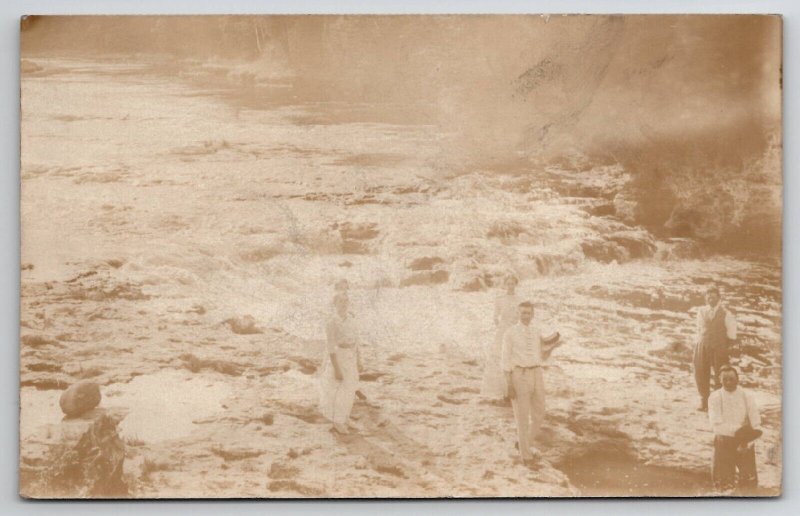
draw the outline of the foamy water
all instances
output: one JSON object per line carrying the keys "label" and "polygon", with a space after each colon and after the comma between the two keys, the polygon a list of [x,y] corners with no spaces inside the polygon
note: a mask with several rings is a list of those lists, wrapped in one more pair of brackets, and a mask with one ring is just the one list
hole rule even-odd
{"label": "foamy water", "polygon": [[[680,338],[689,344],[693,318],[687,309],[674,313],[625,300],[629,293],[665,293],[697,304],[705,282],[722,281],[735,308],[748,308],[767,319],[756,331],[758,341],[780,348],[780,268],[723,257],[706,260],[657,259],[601,264],[585,256],[581,243],[617,231],[644,233],[611,217],[591,217],[576,198],[562,197],[533,170],[529,186],[519,187],[519,178],[474,171],[443,170],[436,164],[446,134],[431,126],[358,122],[314,124],[296,122],[297,115],[324,112],[325,104],[250,109],[221,97],[211,97],[179,82],[93,64],[63,61],[66,72],[23,79],[22,202],[23,237],[22,262],[34,268],[23,273],[23,284],[68,279],[116,259],[115,279],[139,285],[156,314],[201,305],[209,322],[250,314],[261,328],[278,328],[305,339],[321,340],[335,280],[347,278],[366,346],[388,350],[452,350],[476,358],[493,336],[491,317],[494,290],[473,292],[460,290],[476,278],[499,278],[510,271],[521,277],[520,294],[537,302],[540,316],[561,330],[567,342],[563,351],[587,358],[606,358],[608,348],[645,353]],[[134,378],[117,400],[134,408],[122,426],[122,434],[143,439],[162,438],[162,430],[146,422],[167,417],[166,404],[153,397],[163,382],[177,393],[167,406],[180,408],[173,431],[181,434],[190,429],[189,414],[203,409],[191,400],[192,389],[203,389],[215,407],[226,392],[222,385],[200,386],[172,374]],[[414,259],[437,257],[450,276],[445,284],[400,287],[417,272],[408,267]],[[568,366],[576,376],[602,374],[581,365]],[[367,227],[376,233],[343,240],[344,231],[363,231]],[[660,255],[669,257],[669,243],[659,241]]]}

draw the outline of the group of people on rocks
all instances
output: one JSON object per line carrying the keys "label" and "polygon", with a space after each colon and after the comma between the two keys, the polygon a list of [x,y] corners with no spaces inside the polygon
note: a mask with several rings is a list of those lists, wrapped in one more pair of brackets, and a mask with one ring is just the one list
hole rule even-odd
{"label": "group of people on rocks", "polygon": [[[722,305],[719,287],[712,285],[706,289],[706,305],[699,308],[696,318],[697,335],[693,355],[694,377],[700,397],[699,411],[707,412],[714,435],[712,473],[714,486],[722,492],[753,489],[758,485],[753,441],[761,435],[759,409],[751,393],[739,386],[738,372],[729,363],[730,351],[737,338],[736,319],[732,312]],[[553,351],[561,344],[559,333],[551,330],[534,317],[535,307],[531,301],[521,298],[516,291],[518,279],[510,274],[504,281],[504,290],[496,297],[493,318],[495,328],[494,339],[486,347],[481,393],[489,403],[505,406],[511,403],[517,428],[517,448],[524,465],[538,460],[539,452],[534,444],[539,438],[545,410],[544,366]],[[333,430],[346,435],[352,428],[349,424],[350,413],[357,393],[361,360],[358,335],[349,309],[348,282],[341,279],[336,285],[333,300],[333,312],[326,323],[326,357],[320,375],[320,406],[322,414],[333,423]]]}
{"label": "group of people on rocks", "polygon": [[[712,475],[715,487],[725,493],[736,488],[745,493],[756,488],[758,483],[755,456],[754,440],[762,435],[760,412],[752,393],[739,386],[739,374],[729,363],[731,349],[737,338],[737,324],[734,314],[723,305],[720,290],[715,284],[706,289],[706,305],[699,308],[696,321],[697,336],[694,350],[693,361],[695,381],[700,397],[699,411],[707,412],[714,435],[714,450],[712,468]],[[711,390],[712,382],[715,390]]]}

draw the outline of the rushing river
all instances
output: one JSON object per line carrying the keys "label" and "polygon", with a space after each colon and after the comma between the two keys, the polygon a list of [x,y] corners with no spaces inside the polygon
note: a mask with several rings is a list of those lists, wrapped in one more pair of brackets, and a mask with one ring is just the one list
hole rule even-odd
{"label": "rushing river", "polygon": [[[678,315],[700,301],[701,284],[712,280],[724,283],[731,307],[743,312],[748,331],[762,344],[779,347],[780,307],[780,267],[776,264],[713,256],[702,260],[670,251],[686,243],[656,242],[644,230],[627,226],[610,215],[593,216],[604,206],[592,197],[591,182],[622,175],[603,166],[594,174],[561,172],[442,171],[436,162],[447,134],[430,125],[377,123],[379,115],[360,104],[348,109],[338,103],[249,106],[236,91],[202,90],[194,83],[168,80],[131,65],[57,61],[48,63],[53,73],[23,80],[23,262],[35,265],[22,279],[26,282],[68,278],[92,263],[112,259],[122,260],[120,271],[132,281],[143,283],[149,295],[197,298],[224,315],[248,313],[265,322],[308,337],[319,336],[318,314],[327,309],[327,293],[337,277],[348,277],[356,287],[368,316],[406,345],[437,345],[449,340],[468,348],[487,336],[485,287],[507,272],[515,272],[549,315],[575,321],[580,310],[591,309],[613,318],[615,307],[630,305],[645,311],[630,320],[632,326],[657,324],[659,319],[646,317],[652,295],[676,309],[675,329],[689,320]],[[605,348],[627,332],[611,327],[593,335],[607,334]],[[627,256],[654,244],[658,251],[621,263]],[[433,265],[413,265],[419,258],[433,258]],[[572,191],[558,191],[568,176]],[[665,335],[654,333],[649,340],[653,344]],[[589,192],[579,197],[575,184]]]}
{"label": "rushing river", "polygon": [[[599,178],[624,181],[626,171],[608,166],[581,173],[568,170],[450,170],[440,164],[450,133],[434,125],[412,123],[395,112],[358,104],[293,102],[284,85],[275,85],[273,93],[281,102],[258,102],[235,91],[160,76],[142,65],[41,59],[43,71],[22,80],[22,259],[23,325],[32,328],[71,316],[36,304],[36,286],[102,270],[140,294],[146,308],[164,315],[178,306],[200,306],[210,321],[251,314],[259,326],[313,341],[323,338],[321,320],[328,311],[334,282],[347,277],[367,341],[376,350],[450,350],[477,359],[492,336],[491,313],[497,280],[512,271],[521,278],[520,292],[537,303],[538,314],[560,329],[565,338],[561,368],[576,379],[601,377],[612,382],[644,373],[638,361],[673,345],[692,344],[693,308],[702,303],[702,288],[717,281],[740,322],[744,378],[772,413],[780,409],[781,349],[781,264],[700,253],[687,241],[659,241],[643,229],[618,221],[595,185]],[[104,336],[111,343],[137,342],[136,327]],[[136,343],[128,364],[147,357],[147,343]],[[686,368],[669,371],[676,379],[688,376]],[[72,320],[72,331],[80,332],[82,321]],[[114,356],[113,367],[130,367]],[[23,367],[23,382],[33,373]]]}

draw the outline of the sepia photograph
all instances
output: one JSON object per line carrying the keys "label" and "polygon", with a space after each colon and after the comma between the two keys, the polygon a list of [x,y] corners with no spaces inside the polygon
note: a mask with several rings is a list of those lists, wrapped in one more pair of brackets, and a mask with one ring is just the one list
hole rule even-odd
{"label": "sepia photograph", "polygon": [[773,497],[782,495],[783,462],[782,221],[782,18],[774,15],[517,15],[252,15],[24,16],[20,21],[20,191],[19,494],[32,499],[429,498]]}

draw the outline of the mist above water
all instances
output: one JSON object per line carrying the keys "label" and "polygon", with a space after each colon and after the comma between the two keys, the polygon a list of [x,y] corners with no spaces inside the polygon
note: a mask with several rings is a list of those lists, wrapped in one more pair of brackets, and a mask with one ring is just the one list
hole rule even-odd
{"label": "mist above water", "polygon": [[[373,117],[391,117],[399,111],[408,119],[435,125],[441,134],[440,151],[434,159],[443,176],[475,170],[519,174],[549,166],[584,172],[603,165],[621,165],[632,179],[616,194],[617,215],[665,236],[693,236],[721,250],[777,254],[780,244],[781,184],[781,19],[765,16],[319,16],[72,18],[65,20],[30,17],[23,22],[22,45],[24,55],[133,55],[166,58],[181,74],[212,70],[251,88],[282,81],[291,86],[289,97],[294,104],[312,101],[366,103]],[[257,95],[270,96],[270,91],[255,89]]]}

